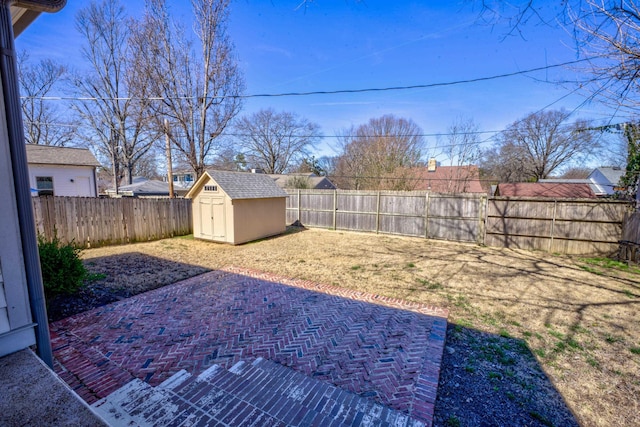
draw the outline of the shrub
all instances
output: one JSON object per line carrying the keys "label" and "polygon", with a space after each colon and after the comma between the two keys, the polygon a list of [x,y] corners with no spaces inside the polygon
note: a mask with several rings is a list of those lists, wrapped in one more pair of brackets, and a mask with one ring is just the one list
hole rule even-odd
{"label": "shrub", "polygon": [[83,285],[83,281],[87,276],[87,272],[79,257],[80,249],[75,248],[72,244],[63,244],[55,235],[51,242],[47,241],[43,236],[39,235],[38,242],[40,261],[44,288],[46,296],[52,296],[60,294],[69,294],[77,292]]}

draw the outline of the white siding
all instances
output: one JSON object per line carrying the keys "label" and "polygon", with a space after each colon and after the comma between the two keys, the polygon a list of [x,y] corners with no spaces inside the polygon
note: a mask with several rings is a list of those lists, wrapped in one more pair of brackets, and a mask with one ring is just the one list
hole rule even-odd
{"label": "white siding", "polygon": [[0,334],[9,331],[10,327],[8,317],[7,306],[4,289],[4,281],[2,275],[2,270],[0,264]]}
{"label": "white siding", "polygon": [[[25,267],[19,228],[14,179],[12,173],[13,169],[9,149],[7,123],[4,115],[0,114],[0,183],[0,219],[0,267],[2,271],[0,283],[0,347],[0,357],[25,348],[35,343],[35,336],[29,303]],[[3,97],[0,96],[0,111],[5,111]],[[0,86],[0,95],[2,91]]]}
{"label": "white siding", "polygon": [[[36,177],[53,177],[54,196],[67,196],[96,197],[94,174],[93,167],[81,166],[69,166],[43,165],[29,164],[29,170],[30,184],[32,189],[37,189]],[[32,191],[33,196],[38,194]]]}

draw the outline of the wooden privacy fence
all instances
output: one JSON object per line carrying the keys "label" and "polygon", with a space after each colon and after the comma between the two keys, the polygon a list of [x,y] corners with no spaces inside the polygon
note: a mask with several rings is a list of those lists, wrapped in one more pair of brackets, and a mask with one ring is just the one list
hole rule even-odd
{"label": "wooden privacy fence", "polygon": [[595,199],[563,199],[505,198],[497,197],[488,199],[485,244],[489,246],[493,246],[547,251],[552,253],[573,254],[594,254],[611,255],[618,252],[618,243],[621,237],[625,213],[633,207],[629,202]]}
{"label": "wooden privacy fence", "polygon": [[345,230],[360,231],[481,243],[486,195],[453,195],[416,192],[327,190],[287,190],[289,194],[287,202],[287,223],[292,223],[298,220],[306,226]]}
{"label": "wooden privacy fence", "polygon": [[622,236],[620,243],[619,254],[619,259],[636,263],[640,262],[640,212],[634,212],[626,215],[624,221]]}
{"label": "wooden privacy fence", "polygon": [[630,204],[625,202],[602,200],[565,200],[510,198],[489,198],[485,195],[473,194],[439,194],[420,192],[362,191],[334,190],[287,190],[289,195],[287,202],[287,224],[298,220],[305,226],[401,235],[466,242],[474,242],[491,246],[542,250],[567,254],[611,254],[617,251],[625,212],[629,212]]}
{"label": "wooden privacy fence", "polygon": [[104,198],[68,197],[33,197],[34,214],[37,232],[50,240],[56,234],[63,243],[73,242],[79,247],[95,247],[113,244],[131,243],[138,241],[147,241],[180,235],[190,234],[192,230],[191,200],[185,199]]}

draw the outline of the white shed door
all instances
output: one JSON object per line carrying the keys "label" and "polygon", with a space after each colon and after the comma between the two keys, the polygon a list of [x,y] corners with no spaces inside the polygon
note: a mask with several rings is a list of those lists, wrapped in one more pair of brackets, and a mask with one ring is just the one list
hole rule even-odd
{"label": "white shed door", "polygon": [[204,197],[200,199],[200,237],[205,239],[224,240],[226,237],[224,198],[212,198]]}
{"label": "white shed door", "polygon": [[220,198],[212,198],[212,218],[211,220],[212,224],[212,228],[213,238],[217,240],[224,240],[226,237],[226,229],[225,216],[224,199]]}
{"label": "white shed door", "polygon": [[211,239],[212,237],[212,218],[211,198],[202,198],[199,200],[200,226],[200,235],[196,237]]}

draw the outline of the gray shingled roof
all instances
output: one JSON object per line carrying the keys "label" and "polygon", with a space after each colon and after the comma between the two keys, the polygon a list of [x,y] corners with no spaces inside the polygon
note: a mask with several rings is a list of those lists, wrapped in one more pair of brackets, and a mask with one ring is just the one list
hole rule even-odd
{"label": "gray shingled roof", "polygon": [[608,167],[599,167],[595,168],[602,173],[609,182],[613,185],[617,185],[620,179],[625,172],[626,171],[620,168]]}
{"label": "gray shingled roof", "polygon": [[29,164],[44,164],[63,165],[86,166],[100,166],[100,164],[92,153],[88,149],[51,146],[44,145],[26,144],[27,160]]}
{"label": "gray shingled roof", "polygon": [[[147,180],[127,185],[123,185],[119,187],[119,192],[122,194],[130,193],[135,196],[152,196],[150,195],[159,196],[169,196],[169,185],[167,182],[155,180]],[[106,193],[115,193],[115,188],[108,189]]]}
{"label": "gray shingled roof", "polygon": [[206,170],[210,177],[215,180],[222,190],[232,199],[274,198],[283,197],[287,197],[287,193],[278,186],[269,175],[243,172],[236,172],[213,170]]}
{"label": "gray shingled roof", "polygon": [[276,184],[282,188],[287,188],[290,179],[294,179],[298,177],[306,178],[309,188],[314,189],[336,189],[335,185],[326,177],[322,176],[318,176],[312,173],[296,173],[292,174],[268,174],[276,183]]}

